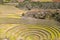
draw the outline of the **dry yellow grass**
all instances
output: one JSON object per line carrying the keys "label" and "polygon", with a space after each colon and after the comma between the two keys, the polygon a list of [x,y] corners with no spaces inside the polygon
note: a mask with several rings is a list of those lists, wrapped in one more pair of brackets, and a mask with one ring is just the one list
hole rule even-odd
{"label": "dry yellow grass", "polygon": [[21,14],[25,12],[25,10],[21,10],[13,6],[7,5],[0,5],[0,19],[2,17],[13,18],[20,18]]}

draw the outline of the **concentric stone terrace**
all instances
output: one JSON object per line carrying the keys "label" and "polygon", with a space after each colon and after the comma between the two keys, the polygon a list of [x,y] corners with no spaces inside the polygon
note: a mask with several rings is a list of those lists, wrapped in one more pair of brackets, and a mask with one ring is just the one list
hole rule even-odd
{"label": "concentric stone terrace", "polygon": [[[0,39],[3,40],[60,40],[59,37],[60,39],[60,27],[58,22],[53,22],[55,21],[51,22],[53,21],[48,21],[48,20],[44,22],[44,20],[42,21],[41,19],[38,24],[30,24],[32,23],[28,24],[27,25],[28,22],[27,20],[27,23],[15,24],[0,24]],[[29,21],[31,21],[30,19]],[[41,20],[41,24],[40,22]],[[49,22],[49,23],[48,24],[48,22]],[[40,24],[39,25],[39,23],[40,23]]]}
{"label": "concentric stone terrace", "polygon": [[[0,40],[60,40],[60,23],[54,20],[48,20],[48,19],[38,19],[38,18],[34,18],[31,15],[20,17],[19,18],[11,18],[10,16],[9,19],[6,17],[6,18],[2,18],[0,19]],[[45,17],[45,12],[41,12],[37,14],[40,14],[40,16],[39,17]],[[38,17],[36,14],[36,17]],[[60,15],[58,16],[59,17]],[[2,21],[2,24],[1,21]],[[31,13],[31,12],[30,12]],[[35,13],[36,13],[36,12]],[[49,12],[48,12],[49,13]],[[41,13],[41,14],[40,13]],[[5,17],[5,16],[4,16]],[[10,23],[10,24],[9,24]]]}

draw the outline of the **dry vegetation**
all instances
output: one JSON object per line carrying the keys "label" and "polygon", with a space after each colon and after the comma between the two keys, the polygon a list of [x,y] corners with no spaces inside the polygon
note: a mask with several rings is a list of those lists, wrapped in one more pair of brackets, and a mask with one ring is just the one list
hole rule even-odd
{"label": "dry vegetation", "polygon": [[36,9],[33,9],[29,11],[24,14],[23,12],[22,16],[27,17],[29,17],[39,19],[49,19],[47,20],[53,19],[60,22],[60,9],[38,9],[40,10]]}

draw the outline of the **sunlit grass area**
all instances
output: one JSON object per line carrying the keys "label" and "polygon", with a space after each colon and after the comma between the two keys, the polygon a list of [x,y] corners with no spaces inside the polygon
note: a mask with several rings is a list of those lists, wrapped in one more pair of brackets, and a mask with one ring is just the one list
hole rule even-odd
{"label": "sunlit grass area", "polygon": [[[58,26],[54,25],[52,27],[47,25],[27,25],[27,24],[0,24],[0,38],[2,38],[2,39],[7,38],[11,40],[19,40],[19,39],[33,40],[34,38],[35,40],[39,40],[39,37],[35,35],[38,35],[39,32],[37,30],[43,31],[39,33],[42,34],[40,35],[42,37],[41,35],[43,35],[44,36],[42,39],[45,38],[47,40],[47,36],[48,36],[48,39],[53,40],[55,39],[55,37],[58,37],[59,36],[59,38],[57,38],[58,39],[60,38],[60,32],[57,31],[56,29],[59,29],[57,28]],[[37,31],[37,34],[33,35],[29,33],[29,29],[31,32],[34,32],[34,30]],[[30,35],[29,37],[28,34],[26,34],[27,31]],[[45,34],[44,33],[41,33],[45,31]],[[55,31],[57,32],[55,35]],[[24,35],[23,37],[22,34]],[[27,38],[25,37],[28,36]],[[22,34],[20,32],[22,32]],[[46,36],[45,34],[47,34]],[[24,30],[26,30],[24,31]],[[59,34],[57,35],[57,34]],[[54,27],[54,28],[53,28]],[[55,30],[55,31],[54,30]],[[24,34],[25,33],[25,34]],[[26,36],[25,36],[26,35]],[[45,35],[45,36],[44,36]],[[22,37],[21,36],[22,36]],[[36,38],[36,39],[35,39]]]}
{"label": "sunlit grass area", "polygon": [[0,19],[1,17],[12,18],[20,18],[21,14],[25,12],[25,10],[21,10],[13,6],[7,5],[0,5]]}

